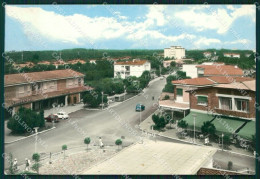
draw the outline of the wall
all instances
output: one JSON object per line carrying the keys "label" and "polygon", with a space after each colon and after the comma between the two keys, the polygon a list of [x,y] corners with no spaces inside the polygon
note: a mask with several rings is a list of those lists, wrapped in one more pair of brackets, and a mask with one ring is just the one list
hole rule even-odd
{"label": "wall", "polygon": [[[220,89],[214,88],[210,87],[212,88],[208,88],[196,90],[196,94],[194,97],[194,95],[190,95],[190,108],[193,109],[206,111],[211,109],[215,112],[220,114],[234,116],[246,118],[255,118],[255,106],[254,108],[255,100],[255,93],[251,91],[247,91],[247,93],[252,99],[253,100],[249,100],[249,112],[243,112],[232,110],[227,110],[219,109],[219,100],[218,96],[215,95],[218,94],[223,94],[239,96],[243,96],[238,90],[234,89]],[[208,106],[197,105],[197,99],[196,95],[208,95]]]}
{"label": "wall", "polygon": [[197,78],[198,76],[197,71],[197,67],[196,69],[197,64],[183,64],[182,67],[182,71],[186,72],[186,76],[190,76],[192,78]]}

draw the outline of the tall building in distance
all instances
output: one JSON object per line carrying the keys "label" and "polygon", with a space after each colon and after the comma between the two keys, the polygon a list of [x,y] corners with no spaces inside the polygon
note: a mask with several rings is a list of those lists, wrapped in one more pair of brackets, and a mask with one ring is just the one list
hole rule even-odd
{"label": "tall building in distance", "polygon": [[185,48],[184,48],[180,46],[172,46],[169,48],[165,48],[164,51],[164,58],[168,58],[166,57],[171,58],[180,59],[185,58]]}

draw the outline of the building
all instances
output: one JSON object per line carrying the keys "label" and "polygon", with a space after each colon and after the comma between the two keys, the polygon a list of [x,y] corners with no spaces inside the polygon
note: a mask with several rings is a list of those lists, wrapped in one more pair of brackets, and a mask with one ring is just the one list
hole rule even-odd
{"label": "building", "polygon": [[[216,133],[219,137],[224,136],[228,136],[234,143],[247,148],[253,143],[250,143],[254,140],[254,136],[256,132],[255,111],[255,80],[248,81],[238,81],[233,83],[225,84],[220,84],[203,88],[200,88],[190,91],[190,114],[181,120],[183,120],[187,122],[190,129],[194,128],[194,120],[196,121],[195,128],[196,132],[201,132],[201,128],[204,122],[209,122],[214,125],[216,129]],[[250,147],[254,148],[253,146]]]}
{"label": "building", "polygon": [[122,175],[122,173],[129,175],[196,175],[200,169],[205,167],[213,169],[213,164],[214,160],[213,157],[217,151],[217,149],[212,147],[208,147],[202,146],[168,142],[160,141],[155,142],[151,141],[144,141],[143,144],[137,142],[121,151],[116,155],[92,167],[86,169],[82,174],[87,175],[91,174],[98,175],[102,175],[106,174],[111,175]]}
{"label": "building", "polygon": [[212,53],[210,52],[205,52],[203,53],[204,57],[208,58],[212,56]]}
{"label": "building", "polygon": [[34,66],[35,66],[35,64],[31,62],[25,62],[27,63],[18,64],[14,63],[13,65],[16,69],[18,67],[22,68],[26,67],[31,68]]}
{"label": "building", "polygon": [[214,64],[216,65],[199,65],[195,67],[197,67],[197,71],[198,77],[216,76],[243,76],[243,70],[236,66],[228,65],[218,64]]}
{"label": "building", "polygon": [[92,59],[88,61],[90,62],[88,63],[96,64],[96,60]]}
{"label": "building", "polygon": [[188,76],[192,78],[197,78],[198,76],[197,71],[197,67],[195,67],[199,65],[197,64],[183,64],[182,67],[182,71],[185,72],[186,72],[186,76]]}
{"label": "building", "polygon": [[44,65],[50,65],[50,62],[48,61],[40,61],[42,62],[38,62],[37,64]]}
{"label": "building", "polygon": [[225,58],[226,57],[237,58],[240,58],[240,54],[236,53],[225,53],[223,54]]}
{"label": "building", "polygon": [[250,57],[251,54],[247,54],[249,53],[245,54],[245,57]]}
{"label": "building", "polygon": [[[198,71],[197,66],[201,66],[198,64],[182,64],[182,71],[187,73],[186,74],[186,75],[192,78],[197,78],[198,76]],[[206,62],[202,63],[202,65],[226,65],[223,63],[209,62]]]}
{"label": "building", "polygon": [[164,58],[171,58],[180,59],[185,58],[185,48],[184,48],[180,46],[172,46],[169,48],[165,48],[164,51]]}
{"label": "building", "polygon": [[83,60],[79,59],[73,59],[75,60],[70,60],[66,63],[71,64],[77,64],[78,63],[83,64],[87,63]]}
{"label": "building", "polygon": [[163,61],[163,67],[165,68],[170,67],[171,62],[176,61],[174,60],[165,60],[167,61]]}
{"label": "building", "polygon": [[35,110],[50,108],[54,105],[59,105],[64,106],[71,104],[79,103],[81,98],[81,93],[87,91],[91,90],[92,88],[88,86],[84,86],[84,74],[74,71],[70,69],[65,70],[59,70],[38,72],[15,74],[5,75],[5,82],[4,86],[5,94],[5,107],[12,110],[12,114],[15,114],[21,106]]}
{"label": "building", "polygon": [[234,77],[216,76],[212,76],[210,77],[205,77],[189,79],[178,80],[172,81],[173,86],[174,86],[173,90],[173,94],[174,94],[173,100],[163,100],[159,101],[159,107],[163,109],[164,110],[173,112],[176,111],[181,112],[185,116],[189,113],[190,107],[190,93],[192,92],[196,93],[195,89],[206,88],[207,88],[221,84],[228,84],[234,82],[239,82],[253,80],[252,78],[244,77]]}
{"label": "building", "polygon": [[[245,81],[240,81],[241,79],[233,83],[229,83],[223,84],[225,83],[210,86],[203,88],[194,89],[189,96],[190,106],[191,111],[202,112],[207,112],[210,108],[210,111],[219,114],[231,117],[237,117],[255,120],[255,80]],[[195,94],[196,95],[192,95],[192,93]]]}
{"label": "building", "polygon": [[151,65],[149,61],[145,60],[143,60],[135,59],[131,61],[127,61],[115,62],[114,65],[114,78],[122,78],[124,79],[130,76],[133,76],[140,77],[144,71],[149,71],[149,73],[151,69]]}

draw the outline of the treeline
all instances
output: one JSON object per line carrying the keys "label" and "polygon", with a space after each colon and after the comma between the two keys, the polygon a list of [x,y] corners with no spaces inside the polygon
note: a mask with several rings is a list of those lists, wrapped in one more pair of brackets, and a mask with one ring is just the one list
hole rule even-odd
{"label": "treeline", "polygon": [[163,53],[163,50],[152,50],[140,49],[122,50],[118,50],[96,49],[90,49],[77,48],[73,49],[68,49],[57,51],[23,51],[15,52],[17,51],[6,52],[6,56],[7,55],[11,58],[17,63],[31,62],[35,63],[46,60],[49,61],[55,61],[59,55],[65,61],[75,59],[81,59],[85,60],[94,59],[101,59],[104,57],[110,56],[112,58],[118,58],[127,56],[131,56],[133,58],[139,58],[144,57],[148,55],[152,55],[155,53]]}

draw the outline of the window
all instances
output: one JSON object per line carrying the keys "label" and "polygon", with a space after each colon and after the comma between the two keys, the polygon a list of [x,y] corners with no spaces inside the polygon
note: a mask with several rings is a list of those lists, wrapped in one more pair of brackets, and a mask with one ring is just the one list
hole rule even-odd
{"label": "window", "polygon": [[248,112],[249,110],[249,108],[247,107],[249,107],[248,103],[249,101],[248,100],[240,99],[235,99],[235,102],[237,111],[239,111]]}
{"label": "window", "polygon": [[81,78],[78,78],[78,86],[81,86]]}
{"label": "window", "polygon": [[183,96],[183,89],[181,89],[177,88],[177,96]]}
{"label": "window", "polygon": [[198,96],[197,99],[197,104],[202,105],[207,105],[208,103],[208,97],[204,96]]}
{"label": "window", "polygon": [[227,110],[232,110],[232,99],[227,97],[221,97],[219,98],[220,100],[220,109]]}

